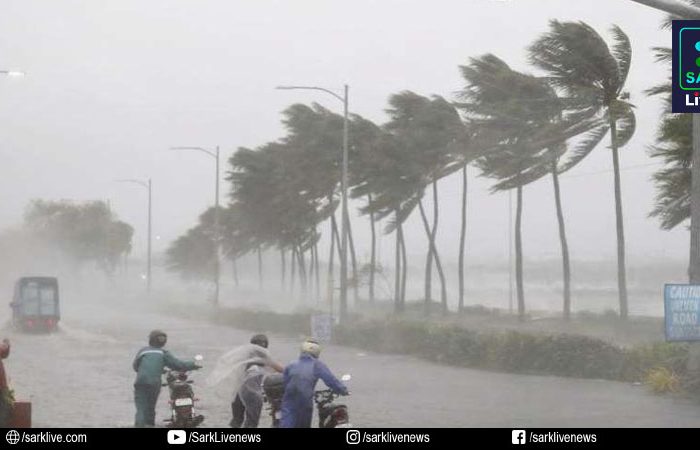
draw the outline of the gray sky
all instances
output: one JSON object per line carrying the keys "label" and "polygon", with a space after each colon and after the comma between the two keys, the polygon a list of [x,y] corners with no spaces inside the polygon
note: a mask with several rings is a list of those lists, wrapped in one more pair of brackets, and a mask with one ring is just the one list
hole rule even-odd
{"label": "gray sky", "polygon": [[[340,112],[340,103],[319,93],[273,90],[279,84],[309,84],[341,89],[343,83],[350,84],[351,111],[382,123],[388,95],[407,88],[423,95],[438,94],[450,99],[463,84],[457,68],[471,57],[491,51],[519,70],[527,70],[524,48],[547,28],[548,19],[582,20],[604,33],[615,22],[631,37],[634,59],[628,85],[639,116],[637,135],[620,153],[623,168],[652,163],[646,152],[658,124],[660,101],[646,98],[641,91],[665,79],[668,69],[653,62],[650,46],[670,45],[670,32],[658,30],[663,14],[627,0],[456,0],[427,2],[423,0],[157,0],[0,0],[0,69],[19,68],[29,73],[22,79],[0,79],[0,228],[19,223],[29,199],[109,199],[117,215],[136,227],[135,253],[143,252],[146,196],[139,187],[114,183],[117,178],[154,178],[154,232],[162,237],[155,247],[158,251],[196,222],[197,215],[213,201],[213,160],[195,152],[168,152],[169,145],[220,146],[226,158],[239,146],[253,147],[283,136],[279,112],[291,103],[316,101]],[[615,258],[615,222],[611,172],[611,154],[603,146],[562,180],[562,192],[573,259]],[[628,254],[637,261],[655,258],[686,259],[688,243],[687,231],[660,232],[657,220],[647,218],[655,192],[649,178],[655,167],[634,168],[622,173]],[[507,255],[507,194],[488,195],[489,180],[476,180],[471,172],[469,253],[491,260]],[[524,230],[526,257],[558,257],[559,249],[551,181],[545,179],[525,189]],[[438,242],[447,260],[455,260],[459,226],[459,181],[454,179],[441,182],[442,214]],[[423,254],[426,245],[420,223],[413,219],[407,230],[414,254]],[[382,238],[382,251],[389,259],[392,238]],[[366,228],[366,221],[356,220],[357,234]]]}

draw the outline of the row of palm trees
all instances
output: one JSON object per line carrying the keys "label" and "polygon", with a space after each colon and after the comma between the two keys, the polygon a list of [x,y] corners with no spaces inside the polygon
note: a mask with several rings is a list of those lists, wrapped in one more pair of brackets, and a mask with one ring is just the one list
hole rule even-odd
{"label": "row of palm trees", "polygon": [[[350,116],[350,194],[370,223],[369,301],[374,301],[377,223],[384,222],[384,233],[395,233],[394,307],[398,313],[405,308],[406,276],[406,249],[402,224],[418,209],[428,243],[425,267],[425,313],[431,310],[433,264],[438,273],[441,310],[447,311],[446,278],[436,243],[440,209],[439,183],[446,176],[461,172],[462,188],[458,277],[459,283],[458,309],[464,309],[465,238],[467,230],[467,166],[477,167],[483,176],[493,179],[492,191],[515,190],[517,201],[515,227],[516,285],[519,318],[526,316],[521,225],[525,186],[551,174],[561,244],[563,273],[563,316],[568,319],[571,313],[571,273],[559,177],[589,155],[609,135],[613,169],[617,239],[619,307],[621,318],[628,315],[623,217],[619,168],[619,150],[628,143],[635,130],[635,115],[624,88],[631,61],[631,45],[623,30],[614,25],[610,45],[592,28],[583,22],[561,22],[553,20],[548,30],[527,48],[528,58],[539,75],[518,72],[492,53],[472,58],[460,68],[464,83],[453,102],[439,96],[425,97],[407,90],[390,96],[386,123],[378,125],[358,115]],[[326,225],[331,247],[327,263],[330,280],[340,240],[335,212],[339,202],[343,118],[316,104],[309,106],[295,104],[283,111],[284,137],[254,149],[241,148],[230,158],[227,179],[231,184],[230,204],[222,213],[223,243],[227,256],[233,261],[248,253],[257,252],[259,262],[262,249],[280,250],[283,282],[289,260],[291,284],[298,277],[302,293],[320,284],[318,243]],[[169,267],[186,275],[190,266],[204,274],[212,259],[213,214],[211,210],[200,217],[200,224],[175,242],[168,252]],[[352,232],[348,229],[353,279],[359,278]],[[423,201],[430,190],[433,210],[425,209]],[[208,240],[196,251],[190,248]]]}

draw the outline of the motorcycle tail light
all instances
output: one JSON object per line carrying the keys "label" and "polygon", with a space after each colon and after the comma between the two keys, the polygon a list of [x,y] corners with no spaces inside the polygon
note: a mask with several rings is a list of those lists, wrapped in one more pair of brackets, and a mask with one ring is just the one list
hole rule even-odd
{"label": "motorcycle tail light", "polygon": [[342,408],[337,408],[333,413],[333,418],[334,418],[336,422],[344,422],[348,419],[346,410]]}

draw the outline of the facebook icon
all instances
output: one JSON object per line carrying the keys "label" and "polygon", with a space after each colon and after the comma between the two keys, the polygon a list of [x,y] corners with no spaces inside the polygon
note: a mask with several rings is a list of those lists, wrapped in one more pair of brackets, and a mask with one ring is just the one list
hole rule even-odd
{"label": "facebook icon", "polygon": [[526,442],[526,437],[525,430],[512,430],[512,444],[525,444]]}

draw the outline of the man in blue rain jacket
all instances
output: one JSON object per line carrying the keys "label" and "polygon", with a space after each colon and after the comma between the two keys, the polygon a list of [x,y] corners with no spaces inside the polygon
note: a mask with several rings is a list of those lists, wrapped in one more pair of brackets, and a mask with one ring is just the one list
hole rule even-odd
{"label": "man in blue rain jacket", "polygon": [[315,385],[320,377],[326,385],[335,392],[341,395],[347,395],[348,391],[345,385],[334,376],[325,364],[318,359],[321,349],[320,345],[314,339],[307,339],[302,345],[300,358],[286,367],[284,371],[284,393],[281,408],[281,416],[280,428],[310,428],[313,412],[313,398]]}

